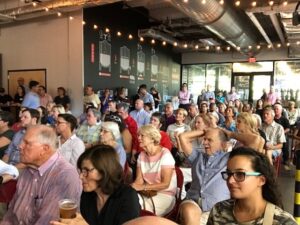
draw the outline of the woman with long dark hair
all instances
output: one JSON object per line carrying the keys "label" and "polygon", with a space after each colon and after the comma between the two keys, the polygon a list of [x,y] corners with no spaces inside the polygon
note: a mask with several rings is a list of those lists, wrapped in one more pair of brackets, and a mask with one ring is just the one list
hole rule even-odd
{"label": "woman with long dark hair", "polygon": [[281,224],[296,225],[297,223],[290,214],[282,210],[282,203],[276,181],[273,167],[268,159],[265,155],[250,148],[242,147],[236,149],[230,153],[229,159],[227,165],[227,170],[222,172],[223,179],[227,181],[227,185],[231,195],[231,199],[220,202],[213,207],[208,220],[207,225],[240,224]]}

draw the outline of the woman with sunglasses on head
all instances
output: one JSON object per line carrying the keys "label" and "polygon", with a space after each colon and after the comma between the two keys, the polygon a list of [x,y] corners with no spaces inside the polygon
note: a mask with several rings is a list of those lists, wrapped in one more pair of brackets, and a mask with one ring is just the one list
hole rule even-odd
{"label": "woman with sunglasses on head", "polygon": [[281,209],[282,205],[277,185],[275,180],[275,176],[273,167],[266,156],[250,148],[242,147],[236,149],[230,153],[229,159],[227,163],[227,170],[221,173],[224,180],[226,180],[232,199],[220,202],[213,207],[208,220],[207,225],[240,224],[254,225],[277,224],[295,225],[297,224],[291,215]]}
{"label": "woman with sunglasses on head", "polygon": [[[115,151],[111,146],[105,145],[96,145],[86,150],[78,159],[77,166],[79,170],[79,174],[83,187],[83,191],[81,195],[80,206],[80,211],[85,221],[90,225],[120,225],[128,221],[139,217],[140,211],[139,199],[135,190],[131,187],[124,184],[123,170],[118,161],[118,157]],[[74,221],[80,217],[78,214],[76,219],[68,219],[71,220],[69,224],[79,224]],[[51,221],[51,225],[66,225],[63,223]]]}

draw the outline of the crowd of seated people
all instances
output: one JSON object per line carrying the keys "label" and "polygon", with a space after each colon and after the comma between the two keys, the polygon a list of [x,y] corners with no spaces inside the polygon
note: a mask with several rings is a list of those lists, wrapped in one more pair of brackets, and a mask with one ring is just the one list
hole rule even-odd
{"label": "crowd of seated people", "polygon": [[[291,168],[288,142],[290,125],[297,126],[299,112],[292,101],[286,114],[278,99],[273,103],[274,92],[257,101],[256,108],[247,102],[242,102],[234,88],[224,97],[220,91],[215,94],[209,85],[198,98],[197,104],[190,102],[191,95],[185,82],[178,94],[180,105],[175,111],[172,102],[163,103],[157,90],[153,87],[149,93],[145,84],[141,85],[132,102],[128,97],[124,88],[119,89],[116,96],[111,96],[109,89],[105,89],[102,96],[98,96],[91,85],[86,86],[83,98],[83,113],[77,118],[72,114],[70,98],[63,87],[58,88],[58,96],[53,98],[46,92],[46,88],[35,81],[31,81],[27,89],[22,83],[12,103],[22,107],[19,111],[19,120],[12,129],[13,117],[11,112],[0,111],[0,156],[2,160],[18,170],[19,176],[15,194],[8,206],[1,224],[43,224],[64,225],[65,221],[59,221],[58,201],[67,198],[75,200],[80,210],[76,215],[82,222],[74,225],[87,224],[106,224],[119,225],[139,217],[144,212],[163,217],[167,217],[172,210],[177,209],[177,216],[171,219],[183,225],[214,224],[238,224],[243,223],[264,224],[265,215],[275,215],[270,219],[276,224],[296,224],[292,216],[282,210],[282,204],[277,188],[272,164],[274,159],[281,156],[286,170]],[[182,170],[184,186],[179,188],[175,168]],[[182,196],[177,196],[182,188]],[[157,112],[161,107],[163,112]]]}

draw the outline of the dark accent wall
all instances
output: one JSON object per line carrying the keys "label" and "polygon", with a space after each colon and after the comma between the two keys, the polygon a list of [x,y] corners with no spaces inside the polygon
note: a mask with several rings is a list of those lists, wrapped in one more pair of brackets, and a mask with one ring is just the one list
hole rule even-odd
{"label": "dark accent wall", "polygon": [[[149,38],[141,43],[138,38],[138,29],[148,28],[150,24],[148,15],[148,11],[144,8],[129,8],[122,4],[114,4],[91,8],[84,9],[84,20],[86,24],[84,26],[84,85],[91,84],[96,91],[104,88],[115,89],[121,86],[128,88],[129,96],[135,94],[138,86],[143,83],[147,84],[149,90],[153,86],[157,87],[161,94],[167,96],[176,95],[179,89],[180,77],[180,69],[181,55],[173,52],[171,46],[162,46],[161,41],[156,40],[156,44],[152,45]],[[109,35],[104,31],[107,26],[110,30]],[[133,34],[133,40],[128,39],[129,34]],[[116,35],[117,31],[122,33],[121,37]],[[94,24],[98,25],[98,29],[93,28]]]}

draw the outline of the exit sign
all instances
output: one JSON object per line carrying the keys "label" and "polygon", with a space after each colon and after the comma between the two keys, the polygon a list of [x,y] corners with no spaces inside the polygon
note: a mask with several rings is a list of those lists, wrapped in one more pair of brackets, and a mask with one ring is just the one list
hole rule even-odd
{"label": "exit sign", "polygon": [[249,63],[255,63],[256,62],[256,58],[254,57],[250,57],[248,60]]}

